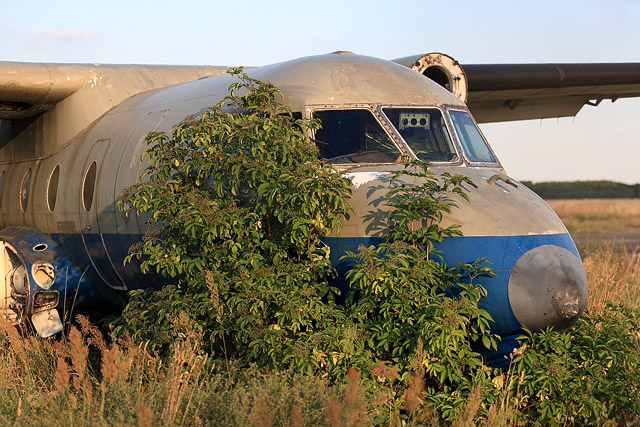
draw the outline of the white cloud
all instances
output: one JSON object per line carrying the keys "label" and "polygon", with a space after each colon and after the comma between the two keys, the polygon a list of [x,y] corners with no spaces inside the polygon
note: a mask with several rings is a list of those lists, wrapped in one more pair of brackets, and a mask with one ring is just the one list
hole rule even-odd
{"label": "white cloud", "polygon": [[81,27],[75,27],[71,28],[47,28],[24,31],[30,36],[40,38],[72,39],[76,40],[79,39],[90,39],[95,37],[95,34],[91,31]]}

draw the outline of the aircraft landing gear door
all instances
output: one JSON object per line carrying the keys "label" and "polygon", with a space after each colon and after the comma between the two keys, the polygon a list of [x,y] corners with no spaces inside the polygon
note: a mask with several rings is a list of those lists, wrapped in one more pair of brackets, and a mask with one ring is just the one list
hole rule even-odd
{"label": "aircraft landing gear door", "polygon": [[101,184],[107,174],[111,173],[105,165],[111,139],[102,139],[95,142],[84,164],[81,185],[80,204],[79,208],[83,242],[90,261],[100,278],[112,289],[123,290],[127,289],[122,280],[114,268],[108,253],[105,248],[103,237],[100,228],[100,215],[114,207],[104,205],[103,200],[113,200],[111,195],[100,194],[105,190]]}

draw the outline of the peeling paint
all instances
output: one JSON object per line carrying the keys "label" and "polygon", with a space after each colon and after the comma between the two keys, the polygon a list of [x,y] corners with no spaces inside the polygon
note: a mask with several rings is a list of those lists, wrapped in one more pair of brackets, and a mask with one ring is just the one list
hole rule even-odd
{"label": "peeling paint", "polygon": [[363,185],[376,179],[381,176],[390,174],[387,172],[350,172],[352,173],[347,173],[342,176],[351,180],[355,189],[356,189]]}
{"label": "peeling paint", "polygon": [[535,231],[526,233],[530,236],[539,235],[552,235],[562,233],[566,232],[565,231],[564,229],[549,229],[541,232]]}
{"label": "peeling paint", "polygon": [[94,77],[90,78],[89,82],[88,82],[91,86],[93,88],[101,84],[102,82],[102,77],[96,76],[92,76]]}

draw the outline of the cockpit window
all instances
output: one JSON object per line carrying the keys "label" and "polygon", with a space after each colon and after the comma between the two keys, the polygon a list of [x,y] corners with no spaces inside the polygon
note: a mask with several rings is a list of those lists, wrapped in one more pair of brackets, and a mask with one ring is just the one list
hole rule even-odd
{"label": "cockpit window", "polygon": [[321,156],[328,159],[331,163],[338,164],[363,163],[392,163],[397,161],[401,154],[399,150],[369,110],[359,109],[350,109],[348,110],[333,110],[315,111],[313,117],[320,120],[322,128],[315,131],[315,141]]}
{"label": "cockpit window", "polygon": [[450,110],[449,112],[460,142],[467,158],[470,162],[489,163],[497,163],[496,159],[489,148],[473,120],[466,111]]}
{"label": "cockpit window", "polygon": [[423,108],[383,108],[384,113],[411,149],[421,160],[437,162],[449,162],[456,159],[456,152],[447,128],[441,111],[437,109]]}

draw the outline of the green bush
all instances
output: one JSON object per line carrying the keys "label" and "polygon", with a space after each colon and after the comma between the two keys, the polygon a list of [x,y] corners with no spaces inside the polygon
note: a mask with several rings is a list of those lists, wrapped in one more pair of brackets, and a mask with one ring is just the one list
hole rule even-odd
{"label": "green bush", "polygon": [[520,391],[524,397],[520,403],[522,414],[545,425],[600,424],[609,419],[638,422],[640,411],[640,337],[640,310],[608,305],[608,313],[604,315],[585,314],[571,331],[560,333],[550,330],[546,330],[523,337],[519,356],[516,360],[516,371],[520,378]]}
{"label": "green bush", "polygon": [[143,259],[142,271],[154,271],[173,279],[173,283],[159,291],[141,290],[133,292],[116,331],[126,329],[138,340],[147,340],[159,350],[168,348],[176,337],[173,321],[181,314],[186,315],[203,335],[207,350],[217,358],[235,357],[278,368],[295,365],[301,372],[312,373],[323,367],[323,348],[332,347],[339,336],[338,325],[344,324],[344,311],[333,301],[338,291],[326,282],[334,271],[329,259],[329,250],[319,238],[339,229],[342,219],[349,211],[350,182],[319,158],[316,149],[305,136],[305,131],[318,123],[294,118],[292,111],[280,104],[281,94],[273,85],[251,79],[239,70],[231,70],[239,80],[230,86],[230,94],[215,106],[179,124],[168,134],[152,134],[147,137],[149,165],[145,173],[147,183],[135,185],[120,200],[118,206],[126,212],[151,213],[148,222],[152,229],[128,256]]}
{"label": "green bush", "polygon": [[456,175],[444,174],[438,177],[428,169],[429,164],[418,160],[405,160],[403,169],[395,173],[391,181],[393,187],[387,194],[388,204],[393,208],[388,218],[389,231],[383,243],[376,247],[361,248],[358,253],[347,253],[357,262],[347,275],[351,289],[347,300],[350,313],[358,317],[353,321],[362,331],[363,341],[352,358],[351,365],[366,373],[374,363],[393,366],[405,389],[416,372],[425,377],[429,403],[446,419],[456,417],[467,399],[455,399],[453,392],[462,389],[471,392],[474,380],[487,379],[492,370],[483,364],[482,356],[473,349],[475,343],[488,349],[497,347],[497,337],[490,330],[491,316],[477,304],[487,293],[481,286],[473,284],[473,279],[480,274],[494,274],[482,259],[471,265],[466,263],[449,268],[439,257],[433,242],[442,241],[443,237],[461,234],[457,226],[441,228],[442,213],[449,213],[455,202],[454,196],[461,202],[468,199],[461,186],[462,182],[470,182],[469,178]]}

